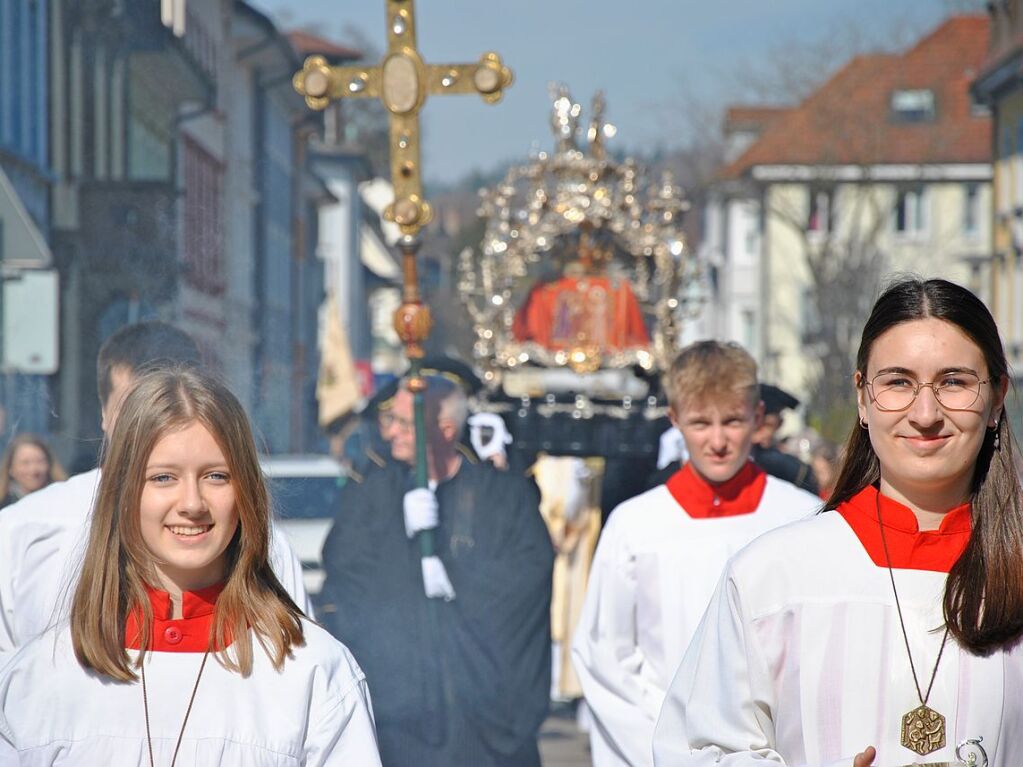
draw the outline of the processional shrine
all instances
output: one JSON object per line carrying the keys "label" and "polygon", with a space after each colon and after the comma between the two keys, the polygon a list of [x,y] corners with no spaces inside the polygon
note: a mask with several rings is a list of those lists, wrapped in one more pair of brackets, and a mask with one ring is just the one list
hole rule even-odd
{"label": "processional shrine", "polygon": [[553,150],[535,152],[525,164],[513,166],[498,184],[481,191],[480,214],[487,224],[479,252],[463,251],[459,264],[459,293],[469,314],[476,337],[474,356],[486,385],[478,408],[502,416],[513,438],[510,448],[515,464],[531,465],[542,494],[541,508],[557,550],[552,606],[552,636],[556,645],[556,693],[568,699],[582,694],[570,662],[570,645],[580,612],[603,512],[646,489],[648,479],[655,472],[660,437],[669,425],[660,378],[677,350],[681,325],[698,305],[689,294],[699,275],[680,226],[688,204],[668,174],[651,174],[631,159],[620,161],[607,153],[604,142],[617,132],[605,118],[605,98],[597,92],[586,126],[582,121],[582,108],[565,86],[551,85]]}

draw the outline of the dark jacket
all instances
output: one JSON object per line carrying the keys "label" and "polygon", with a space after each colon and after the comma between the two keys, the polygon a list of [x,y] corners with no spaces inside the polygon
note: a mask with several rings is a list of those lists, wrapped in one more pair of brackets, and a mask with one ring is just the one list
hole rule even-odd
{"label": "dark jacket", "polygon": [[441,518],[435,533],[436,553],[443,562],[456,593],[454,601],[428,600],[423,593],[419,544],[405,535],[402,498],[412,484],[408,466],[391,461],[348,489],[323,549],[325,626],[350,648],[365,672],[373,700],[381,754],[386,767],[472,765],[476,767],[539,767],[536,737],[547,712],[550,680],[550,646],[549,617],[553,553],[547,529],[538,511],[539,495],[534,483],[522,477],[464,460],[456,475],[436,488]]}

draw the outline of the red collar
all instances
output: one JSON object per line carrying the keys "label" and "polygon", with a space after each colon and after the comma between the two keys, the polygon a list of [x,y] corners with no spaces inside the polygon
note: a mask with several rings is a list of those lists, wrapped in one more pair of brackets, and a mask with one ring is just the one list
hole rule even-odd
{"label": "red collar", "polygon": [[969,541],[972,523],[970,502],[948,510],[937,530],[920,531],[915,515],[908,507],[883,495],[873,485],[869,485],[847,501],[837,506],[837,510],[853,530],[875,565],[882,567],[887,566],[878,518],[878,503],[893,568],[924,570],[947,573],[959,558]]}
{"label": "red collar", "polygon": [[[225,585],[221,583],[202,589],[182,593],[182,619],[171,619],[172,609],[170,595],[166,592],[146,586],[154,618],[149,645],[150,651],[163,652],[204,652],[209,648],[216,602]],[[140,639],[141,610],[137,609],[130,612],[126,621],[125,640],[128,649],[139,649]]]}
{"label": "red collar", "polygon": [[691,461],[687,463],[666,482],[667,489],[682,508],[690,517],[701,519],[734,516],[755,512],[760,504],[766,485],[767,475],[753,463],[749,462],[729,480],[717,485],[710,484],[692,468]]}

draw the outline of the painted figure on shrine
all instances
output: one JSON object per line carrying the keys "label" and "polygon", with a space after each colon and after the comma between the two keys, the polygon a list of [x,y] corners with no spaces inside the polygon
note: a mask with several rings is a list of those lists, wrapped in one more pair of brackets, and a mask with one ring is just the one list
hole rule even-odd
{"label": "painted figure on shrine", "polygon": [[581,348],[595,348],[601,352],[649,347],[650,339],[639,303],[627,279],[608,275],[606,267],[611,255],[609,249],[595,246],[585,234],[579,243],[578,258],[565,268],[563,276],[553,281],[536,283],[515,315],[512,327],[513,338],[518,342],[534,341],[549,350]]}

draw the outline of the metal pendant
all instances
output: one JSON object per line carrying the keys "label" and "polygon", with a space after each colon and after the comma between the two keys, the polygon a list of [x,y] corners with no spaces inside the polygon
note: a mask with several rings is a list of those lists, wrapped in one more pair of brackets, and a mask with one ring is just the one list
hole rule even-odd
{"label": "metal pendant", "polygon": [[985,750],[981,745],[983,738],[978,736],[977,738],[969,738],[960,743],[955,750],[956,758],[962,762],[966,767],[988,767],[988,757]]}
{"label": "metal pendant", "polygon": [[925,755],[943,748],[946,742],[945,731],[945,717],[924,704],[902,716],[902,723],[901,744],[905,747],[920,755]]}

